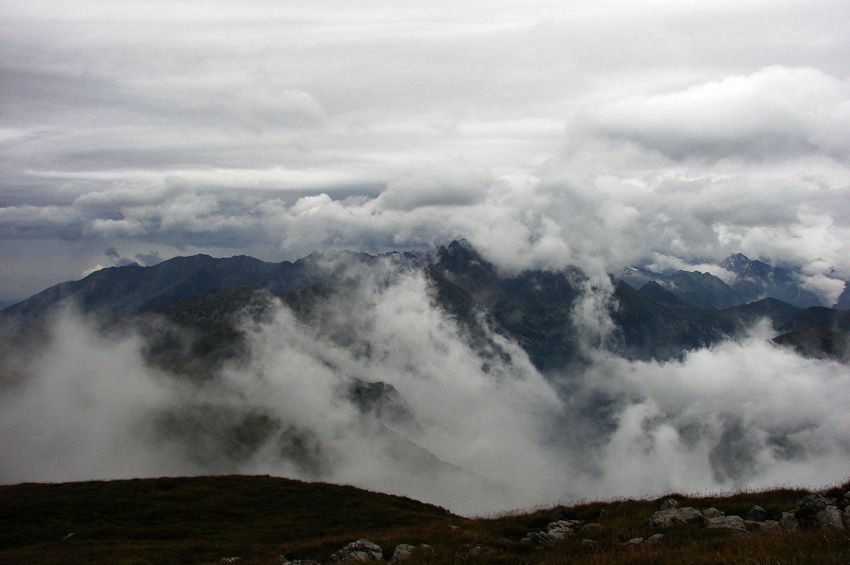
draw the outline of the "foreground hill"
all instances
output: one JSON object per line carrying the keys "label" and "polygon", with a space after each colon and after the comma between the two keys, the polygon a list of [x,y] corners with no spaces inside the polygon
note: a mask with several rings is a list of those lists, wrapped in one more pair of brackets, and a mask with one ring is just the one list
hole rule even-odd
{"label": "foreground hill", "polygon": [[[684,511],[690,508],[733,517],[750,517],[754,506],[762,507],[762,522],[746,522],[749,532],[707,527],[704,522],[663,527],[655,523],[662,499],[592,502],[566,508],[543,509],[491,518],[469,519],[413,500],[346,487],[261,476],[228,476],[53,484],[25,484],[0,487],[0,563],[228,563],[274,563],[302,559],[325,563],[344,545],[366,537],[380,546],[387,561],[400,543],[414,546],[407,563],[846,563],[850,555],[847,531],[802,525],[796,532],[758,526],[795,508],[802,517],[799,502],[807,491],[784,489],[719,497],[674,497]],[[586,524],[580,533],[552,543],[536,543],[529,532],[545,531],[555,519],[561,524]],[[848,505],[847,484],[823,492],[841,507]]]}

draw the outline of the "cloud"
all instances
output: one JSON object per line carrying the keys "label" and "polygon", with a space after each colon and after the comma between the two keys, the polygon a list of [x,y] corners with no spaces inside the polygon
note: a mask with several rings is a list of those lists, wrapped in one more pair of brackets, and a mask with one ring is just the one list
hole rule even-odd
{"label": "cloud", "polygon": [[731,76],[674,92],[630,97],[589,106],[579,115],[578,122],[581,128],[595,134],[636,143],[648,150],[657,151],[673,159],[696,158],[712,160],[727,158],[767,160],[811,153],[820,153],[845,162],[850,155],[846,141],[850,126],[850,84],[815,69],[771,66],[747,76]]}
{"label": "cloud", "polygon": [[[134,332],[103,336],[91,321],[66,312],[52,327],[52,340],[37,357],[22,361],[27,379],[3,385],[0,481],[49,481],[212,473],[264,473],[314,480],[329,480],[411,496],[469,515],[598,497],[661,495],[668,492],[700,492],[785,485],[818,486],[844,479],[850,451],[846,411],[850,374],[843,364],[801,358],[770,343],[767,325],[757,327],[749,338],[689,353],[681,362],[631,362],[591,348],[588,367],[546,379],[535,370],[518,344],[490,334],[509,355],[491,356],[469,344],[454,320],[434,306],[426,277],[387,262],[348,273],[352,286],[318,305],[308,325],[280,305],[260,319],[246,317],[242,325],[249,356],[227,363],[200,383],[153,368],[144,358],[145,340]],[[396,412],[363,412],[349,395],[354,380],[391,384],[398,394]],[[588,335],[598,334],[607,291],[586,294],[577,323]]]}

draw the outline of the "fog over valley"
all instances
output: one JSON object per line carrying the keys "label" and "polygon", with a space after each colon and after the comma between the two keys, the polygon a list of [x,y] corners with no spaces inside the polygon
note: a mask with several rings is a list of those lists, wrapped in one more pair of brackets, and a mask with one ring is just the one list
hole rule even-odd
{"label": "fog over valley", "polygon": [[[227,287],[147,313],[111,315],[86,302],[84,290],[67,289],[77,300],[57,302],[41,334],[37,315],[30,313],[24,337],[13,335],[4,351],[0,480],[4,482],[101,479],[124,477],[234,473],[264,474],[343,483],[410,496],[470,515],[592,497],[656,495],[672,491],[699,492],[781,485],[820,485],[844,479],[850,453],[850,435],[846,413],[850,376],[846,358],[812,357],[770,341],[777,334],[768,318],[749,319],[734,335],[701,333],[699,327],[664,338],[669,322],[637,332],[661,332],[650,350],[630,336],[627,320],[635,299],[621,283],[600,285],[579,271],[504,274],[492,269],[468,244],[456,243],[425,255],[314,254],[295,265],[320,283],[275,295],[241,286]],[[149,280],[132,265],[102,273],[114,277],[128,271],[137,282]],[[202,273],[215,277],[209,257]],[[690,346],[691,333],[708,343]]]}

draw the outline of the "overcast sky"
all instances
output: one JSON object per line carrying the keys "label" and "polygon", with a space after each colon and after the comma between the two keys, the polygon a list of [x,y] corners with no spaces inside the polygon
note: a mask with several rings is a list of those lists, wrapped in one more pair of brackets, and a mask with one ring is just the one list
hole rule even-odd
{"label": "overcast sky", "polygon": [[270,260],[296,259],[315,249],[348,248],[372,251],[427,246],[464,236],[503,267],[578,265],[611,272],[647,256],[661,263],[717,261],[738,250],[751,257],[799,263],[824,291],[841,291],[825,274],[850,278],[850,8],[847,0],[579,1],[312,1],[0,0],[0,301],[21,298],[95,268],[133,260],[144,264],[201,251],[219,256],[247,254]]}

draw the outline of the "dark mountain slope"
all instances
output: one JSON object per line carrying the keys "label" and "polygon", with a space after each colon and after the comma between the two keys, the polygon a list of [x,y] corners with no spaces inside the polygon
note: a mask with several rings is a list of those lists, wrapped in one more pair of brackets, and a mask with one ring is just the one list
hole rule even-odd
{"label": "dark mountain slope", "polygon": [[680,306],[672,307],[661,304],[646,294],[621,281],[616,287],[615,296],[618,305],[611,315],[618,328],[616,334],[619,342],[615,347],[618,352],[630,358],[664,360],[674,358],[680,358],[685,351],[708,346],[732,335],[739,329],[739,325],[735,319],[713,310],[704,310]]}
{"label": "dark mountain slope", "polygon": [[811,307],[798,313],[795,317],[778,329],[782,332],[801,331],[809,327],[815,326],[836,329],[846,331],[850,330],[850,312],[831,309],[823,307]]}
{"label": "dark mountain slope", "polygon": [[773,342],[779,345],[793,348],[798,354],[815,359],[834,359],[845,363],[850,361],[850,331],[820,326],[812,326],[799,331],[788,332],[774,338]]}
{"label": "dark mountain slope", "polygon": [[803,309],[793,305],[774,298],[766,298],[755,302],[726,309],[722,311],[725,314],[738,319],[745,324],[751,324],[762,318],[766,318],[770,319],[774,327],[777,328],[787,323],[802,311]]}
{"label": "dark mountain slope", "polygon": [[336,279],[351,265],[357,262],[368,264],[378,259],[362,253],[344,252],[331,254],[315,253],[294,262],[269,263],[245,256],[218,259],[205,255],[175,258],[150,267],[134,265],[102,269],[81,280],[62,283],[39,293],[22,302],[3,310],[3,315],[8,318],[33,319],[43,316],[64,300],[71,299],[84,310],[143,313],[163,308],[180,301],[192,300],[213,289],[235,286],[263,288],[273,294],[287,292],[309,285]]}

